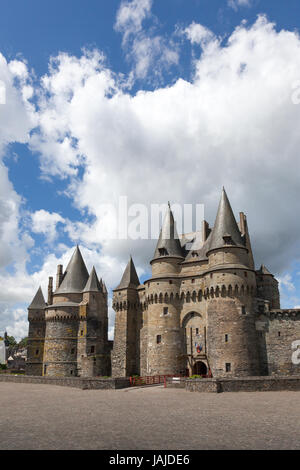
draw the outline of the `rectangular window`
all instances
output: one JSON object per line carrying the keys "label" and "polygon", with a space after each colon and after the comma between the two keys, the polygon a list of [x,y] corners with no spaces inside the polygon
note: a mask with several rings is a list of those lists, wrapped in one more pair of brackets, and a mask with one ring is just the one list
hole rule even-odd
{"label": "rectangular window", "polygon": [[83,336],[84,332],[85,331],[81,330],[81,336]]}
{"label": "rectangular window", "polygon": [[161,335],[157,335],[156,341],[158,345],[159,344],[161,343]]}
{"label": "rectangular window", "polygon": [[195,279],[192,279],[191,282],[194,283],[195,281]]}
{"label": "rectangular window", "polygon": [[225,343],[227,343],[229,338],[228,334],[225,334]]}
{"label": "rectangular window", "polygon": [[241,307],[241,312],[242,314],[246,314],[246,307],[244,306]]}
{"label": "rectangular window", "polygon": [[163,310],[163,314],[166,315],[168,314],[168,307],[164,307]]}
{"label": "rectangular window", "polygon": [[71,354],[74,354],[75,353],[75,349],[73,347],[71,350]]}
{"label": "rectangular window", "polygon": [[95,351],[95,346],[91,346],[91,353],[94,353]]}
{"label": "rectangular window", "polygon": [[278,335],[279,338],[281,336],[281,332],[279,330]]}
{"label": "rectangular window", "polygon": [[196,335],[200,334],[199,333],[199,328],[196,328]]}
{"label": "rectangular window", "polygon": [[226,363],[225,367],[226,365],[226,372],[230,372],[231,370],[231,363]]}
{"label": "rectangular window", "polygon": [[39,350],[38,348],[35,352],[35,355],[39,355]]}

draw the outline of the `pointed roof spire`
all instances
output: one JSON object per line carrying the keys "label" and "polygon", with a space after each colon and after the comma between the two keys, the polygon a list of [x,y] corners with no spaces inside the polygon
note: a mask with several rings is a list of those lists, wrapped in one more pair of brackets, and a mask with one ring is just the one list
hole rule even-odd
{"label": "pointed roof spire", "polygon": [[267,269],[265,265],[262,264],[259,271],[262,274],[264,274],[273,276],[271,272]]}
{"label": "pointed roof spire", "polygon": [[140,283],[135,267],[134,263],[131,256],[123,274],[121,281],[119,285],[116,289],[129,288],[127,287],[136,288],[139,284],[140,286]]}
{"label": "pointed roof spire", "polygon": [[80,251],[78,244],[75,250],[69,263],[66,269],[64,274],[63,279],[59,287],[55,292],[55,294],[66,293],[77,293],[82,292],[87,282],[89,275]]}
{"label": "pointed roof spire", "polygon": [[29,309],[44,309],[46,306],[46,304],[41,287],[42,286],[40,286],[35,295],[31,303],[28,308]]}
{"label": "pointed roof spire", "polygon": [[240,232],[235,218],[229,201],[224,186],[223,188],[221,198],[216,218],[215,224],[211,233],[210,240],[209,250],[210,250],[222,247],[229,242],[236,245],[244,246],[243,240]]}
{"label": "pointed roof spire", "polygon": [[167,210],[160,233],[153,259],[165,256],[183,257],[183,251],[181,245],[176,228],[176,226],[170,204],[168,201],[168,206]]}
{"label": "pointed roof spire", "polygon": [[90,274],[90,275],[83,291],[84,292],[97,292],[102,291],[100,283],[94,266],[93,267]]}

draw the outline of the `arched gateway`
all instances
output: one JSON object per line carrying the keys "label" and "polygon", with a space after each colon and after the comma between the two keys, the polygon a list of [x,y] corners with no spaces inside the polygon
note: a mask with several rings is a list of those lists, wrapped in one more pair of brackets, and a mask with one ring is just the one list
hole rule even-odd
{"label": "arched gateway", "polygon": [[208,372],[207,367],[205,363],[201,361],[196,361],[193,367],[193,374],[196,375],[206,376]]}

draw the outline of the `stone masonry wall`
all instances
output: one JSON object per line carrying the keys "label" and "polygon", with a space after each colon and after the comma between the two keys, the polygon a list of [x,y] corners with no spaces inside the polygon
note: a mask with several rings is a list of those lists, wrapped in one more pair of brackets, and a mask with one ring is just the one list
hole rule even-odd
{"label": "stone masonry wall", "polygon": [[292,348],[292,343],[299,341],[298,351],[300,348],[300,311],[289,312],[282,310],[278,312],[272,312],[267,316],[262,314],[255,323],[259,333],[259,341],[261,353],[261,359],[264,366],[265,370],[268,375],[300,375],[300,364],[293,364],[292,355],[300,359],[300,351],[297,355],[296,347]]}
{"label": "stone masonry wall", "polygon": [[29,318],[29,325],[28,340],[27,353],[26,370],[26,374],[38,376],[42,375],[43,368],[44,350],[45,323],[45,321],[40,321]]}
{"label": "stone masonry wall", "polygon": [[0,375],[0,382],[26,383],[37,384],[43,384],[63,386],[79,388],[84,389],[119,389],[129,387],[130,385],[129,379],[124,378],[104,379],[99,378],[65,377],[43,377],[21,376],[16,376],[5,374],[7,375]]}

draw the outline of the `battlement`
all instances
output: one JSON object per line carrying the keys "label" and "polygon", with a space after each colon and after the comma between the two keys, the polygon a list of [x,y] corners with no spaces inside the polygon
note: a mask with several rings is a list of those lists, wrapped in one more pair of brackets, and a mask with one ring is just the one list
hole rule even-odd
{"label": "battlement", "polygon": [[298,309],[275,309],[265,313],[264,315],[265,315],[271,320],[277,319],[288,320],[300,320],[300,309],[296,308]]}

